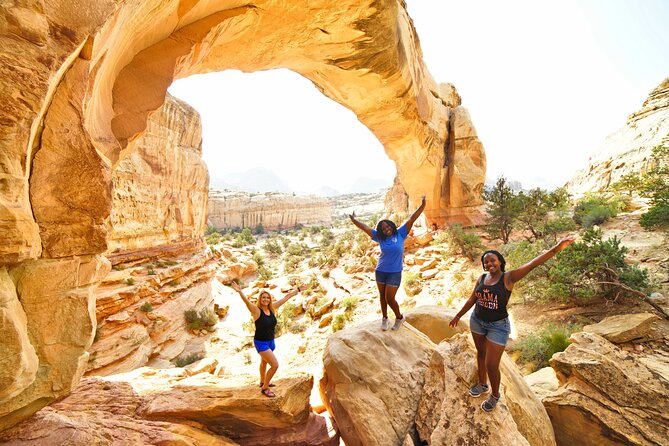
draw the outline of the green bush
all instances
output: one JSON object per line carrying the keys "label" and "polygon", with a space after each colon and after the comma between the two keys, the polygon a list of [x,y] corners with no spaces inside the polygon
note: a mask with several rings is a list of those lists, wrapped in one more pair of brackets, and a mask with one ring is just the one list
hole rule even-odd
{"label": "green bush", "polygon": [[[521,240],[519,241],[514,241],[502,246],[499,250],[505,257],[507,264],[507,271],[524,265],[545,251],[546,245],[543,239],[531,244],[528,240]],[[522,296],[524,301],[537,299],[538,300],[544,300],[547,286],[548,272],[551,264],[545,264],[536,268],[528,274],[525,278],[514,285],[513,296]]]}
{"label": "green bush", "polygon": [[187,325],[187,330],[200,330],[204,328],[213,327],[218,321],[218,317],[212,308],[202,308],[198,310],[194,308],[189,310],[184,311],[184,315]]}
{"label": "green bush", "polygon": [[263,257],[262,256],[259,252],[255,251],[252,256],[252,259],[258,266],[259,267],[263,266],[265,262]]}
{"label": "green bush", "polygon": [[265,267],[266,266],[260,266],[258,270],[258,277],[260,280],[267,281],[273,278],[275,276],[274,275],[271,270]]}
{"label": "green bush", "polygon": [[210,247],[219,243],[223,240],[223,238],[220,233],[216,232],[212,233],[205,236],[205,241]]}
{"label": "green bush", "polygon": [[347,319],[345,315],[340,313],[335,315],[331,324],[332,332],[336,332],[344,328],[346,323]]}
{"label": "green bush", "polygon": [[643,177],[643,184],[641,194],[645,197],[650,198],[650,207],[648,211],[641,216],[640,224],[646,229],[665,229],[669,228],[669,133],[658,146],[654,147],[652,151],[651,162],[652,167]]}
{"label": "green bush", "polygon": [[135,279],[133,278],[127,278],[125,281],[125,282],[127,285],[131,285],[131,286],[135,284]]}
{"label": "green bush", "polygon": [[448,253],[452,255],[462,255],[473,261],[485,250],[485,248],[479,236],[473,233],[466,231],[461,224],[457,223],[449,226],[446,232],[447,239],[449,246]]}
{"label": "green bush", "polygon": [[639,268],[635,265],[627,265],[624,260],[627,250],[616,237],[602,241],[602,230],[591,228],[585,231],[580,242],[575,242],[557,256],[548,270],[549,287],[546,291],[547,295],[557,299],[563,300],[573,297],[586,301],[593,297],[598,296],[615,299],[618,295],[630,294],[614,283],[618,282],[644,294],[651,289],[647,271]]}
{"label": "green bush", "polygon": [[152,304],[149,302],[145,302],[141,305],[140,310],[147,313],[152,311],[153,309]]}
{"label": "green bush", "polygon": [[573,219],[578,224],[586,228],[601,224],[610,218],[616,216],[620,210],[624,207],[624,202],[619,198],[609,198],[602,194],[588,194],[577,203],[574,209]]}
{"label": "green bush", "polygon": [[523,363],[531,363],[533,371],[547,366],[550,358],[556,353],[563,351],[568,347],[571,334],[580,330],[579,326],[571,324],[546,324],[539,334],[528,334],[512,344],[511,350],[520,352],[519,360]]}
{"label": "green bush", "polygon": [[263,246],[263,249],[267,252],[271,254],[278,255],[282,254],[283,250],[278,240],[274,239],[270,239],[265,242]]}
{"label": "green bush", "polygon": [[152,268],[149,268],[147,272],[148,275],[156,275],[156,271]]}
{"label": "green bush", "polygon": [[250,228],[244,228],[236,237],[234,243],[233,241],[233,246],[238,248],[250,245],[255,244],[256,240],[253,236]]}
{"label": "green bush", "polygon": [[345,311],[350,312],[357,306],[359,299],[355,296],[346,296],[342,301],[342,307],[343,307]]}
{"label": "green bush", "polygon": [[197,353],[193,353],[193,354],[182,356],[180,356],[173,360],[173,364],[174,363],[176,367],[184,367],[197,361],[201,360],[204,356],[201,354]]}

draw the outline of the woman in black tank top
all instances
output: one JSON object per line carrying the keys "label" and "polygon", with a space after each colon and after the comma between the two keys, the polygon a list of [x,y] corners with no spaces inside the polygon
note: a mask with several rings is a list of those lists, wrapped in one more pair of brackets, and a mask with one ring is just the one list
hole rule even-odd
{"label": "woman in black tank top", "polygon": [[482,409],[488,412],[494,409],[500,397],[499,391],[500,379],[499,364],[504,351],[510,328],[508,319],[507,306],[514,284],[523,278],[535,268],[541,265],[564,249],[576,239],[570,235],[565,237],[550,249],[519,268],[505,273],[506,263],[502,255],[496,251],[486,251],[481,258],[482,268],[488,272],[478,279],[471,296],[449,324],[454,329],[462,316],[475,305],[475,309],[470,320],[470,327],[477,352],[478,382],[468,390],[470,396],[477,397],[490,390],[487,383],[490,378],[491,395],[481,405]]}
{"label": "woman in black tank top", "polygon": [[259,370],[261,391],[265,396],[272,397],[277,395],[269,388],[275,385],[270,383],[272,378],[278,369],[278,361],[273,352],[274,348],[274,332],[277,321],[275,314],[278,309],[289,299],[298,294],[301,290],[300,286],[296,287],[288,293],[281,299],[272,303],[272,295],[266,290],[261,290],[256,304],[254,304],[244,295],[239,284],[233,282],[230,286],[239,294],[253,318],[256,329],[254,337],[254,343],[261,358]]}

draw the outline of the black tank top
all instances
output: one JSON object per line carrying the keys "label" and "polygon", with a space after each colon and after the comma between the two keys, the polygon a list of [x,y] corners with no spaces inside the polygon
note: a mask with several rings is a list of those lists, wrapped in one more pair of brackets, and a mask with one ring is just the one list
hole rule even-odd
{"label": "black tank top", "polygon": [[509,298],[512,292],[507,290],[504,284],[504,274],[503,272],[498,281],[492,285],[485,285],[484,281],[486,274],[482,276],[475,290],[475,294],[477,299],[475,309],[476,316],[483,321],[490,322],[499,321],[509,316],[506,309]]}
{"label": "black tank top", "polygon": [[260,311],[260,316],[255,322],[256,331],[255,332],[254,339],[260,341],[270,341],[274,339],[275,326],[277,325],[277,320],[273,312],[270,311],[270,316],[266,315],[262,309]]}

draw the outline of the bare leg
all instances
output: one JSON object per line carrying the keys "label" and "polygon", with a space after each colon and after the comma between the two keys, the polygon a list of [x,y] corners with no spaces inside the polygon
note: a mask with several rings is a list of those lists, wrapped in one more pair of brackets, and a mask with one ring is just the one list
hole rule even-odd
{"label": "bare leg", "polygon": [[387,318],[387,303],[385,295],[386,293],[386,284],[384,284],[377,282],[377,286],[379,290],[380,302],[381,310],[383,318]]}
{"label": "bare leg", "polygon": [[472,336],[476,347],[477,352],[477,356],[478,376],[480,384],[487,384],[486,356],[487,348],[487,338],[483,335],[472,332]]}
{"label": "bare leg", "polygon": [[263,382],[263,390],[268,389],[272,378],[276,372],[278,368],[278,361],[272,350],[269,349],[259,353],[260,357],[270,366],[266,373]]}
{"label": "bare leg", "polygon": [[400,311],[399,306],[395,299],[396,294],[399,288],[394,286],[386,285],[385,290],[385,300],[390,307],[394,313],[397,319],[401,319],[403,316]]}
{"label": "bare leg", "polygon": [[260,381],[261,387],[264,383],[265,381],[267,366],[268,365],[264,358],[261,355],[261,360],[259,370],[260,377]]}
{"label": "bare leg", "polygon": [[499,366],[502,354],[503,354],[506,346],[499,345],[489,341],[486,342],[485,366],[491,385],[492,395],[499,399],[499,390],[501,375],[499,370]]}

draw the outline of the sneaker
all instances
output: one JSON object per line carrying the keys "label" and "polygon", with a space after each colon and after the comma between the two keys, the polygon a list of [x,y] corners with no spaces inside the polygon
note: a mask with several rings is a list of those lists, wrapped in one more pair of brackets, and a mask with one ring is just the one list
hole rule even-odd
{"label": "sneaker", "polygon": [[396,319],[395,320],[392,330],[397,330],[401,327],[404,322],[406,318],[403,315],[402,318]]}
{"label": "sneaker", "polygon": [[481,407],[484,411],[489,412],[493,411],[495,408],[499,400],[499,398],[495,397],[491,394],[482,404]]}
{"label": "sneaker", "polygon": [[383,331],[387,331],[389,327],[389,320],[386,316],[386,318],[382,318],[381,327],[381,328]]}
{"label": "sneaker", "polygon": [[487,393],[489,390],[489,386],[486,384],[477,383],[477,384],[471,387],[468,392],[470,396],[474,397],[478,397],[484,393]]}

